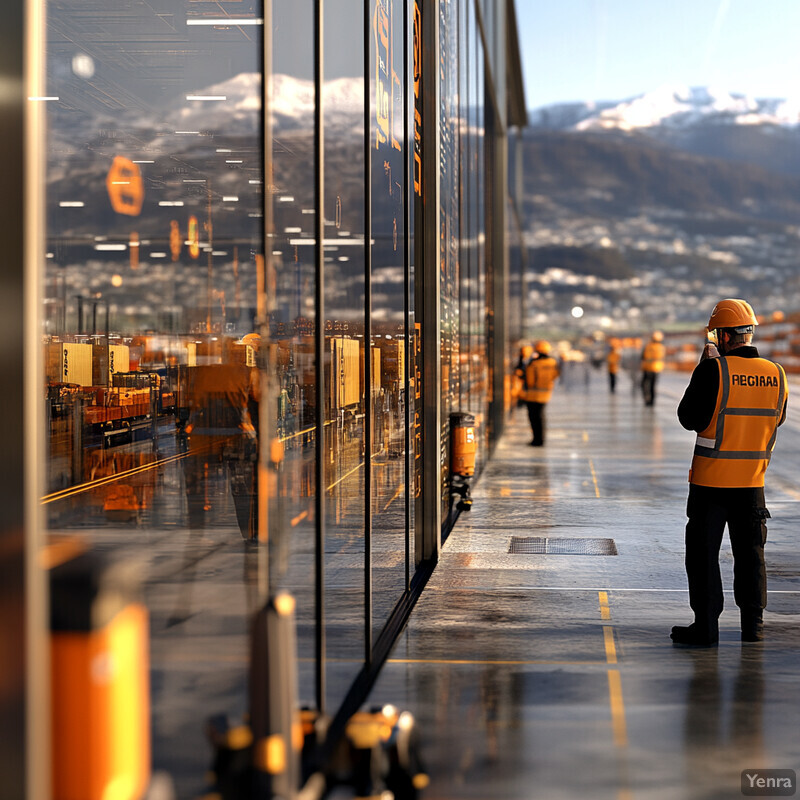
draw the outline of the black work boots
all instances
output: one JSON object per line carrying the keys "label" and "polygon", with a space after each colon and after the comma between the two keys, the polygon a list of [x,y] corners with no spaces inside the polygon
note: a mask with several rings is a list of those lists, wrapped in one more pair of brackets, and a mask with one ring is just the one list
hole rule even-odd
{"label": "black work boots", "polygon": [[718,631],[709,631],[698,626],[696,622],[688,626],[673,626],[671,636],[673,643],[681,645],[699,647],[707,647],[716,646],[719,640]]}

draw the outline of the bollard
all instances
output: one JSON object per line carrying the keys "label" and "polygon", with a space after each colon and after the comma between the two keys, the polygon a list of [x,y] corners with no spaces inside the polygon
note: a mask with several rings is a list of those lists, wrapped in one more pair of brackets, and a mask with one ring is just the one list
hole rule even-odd
{"label": "bollard", "polygon": [[139,601],[139,580],[135,569],[127,564],[110,564],[92,553],[83,553],[50,569],[51,600],[51,652],[53,797],[58,800],[138,800],[145,794],[150,775],[148,612]]}

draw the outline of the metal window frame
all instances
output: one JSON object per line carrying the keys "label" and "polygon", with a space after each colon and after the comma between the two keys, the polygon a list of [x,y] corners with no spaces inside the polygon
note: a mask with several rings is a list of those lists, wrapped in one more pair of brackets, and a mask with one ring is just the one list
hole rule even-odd
{"label": "metal window frame", "polygon": [[0,519],[0,633],[4,642],[4,671],[13,688],[0,707],[4,746],[0,759],[4,779],[0,787],[0,798],[36,798],[50,796],[48,613],[47,573],[39,566],[38,556],[45,528],[40,502],[44,459],[44,416],[42,352],[39,323],[44,258],[45,103],[28,99],[45,96],[45,0],[17,0],[5,11],[0,58],[0,80],[5,88],[0,98],[0,136],[6,156],[3,191],[0,200],[3,254],[2,330],[4,345],[0,352],[0,365],[4,379],[4,411],[0,418],[0,434],[4,443],[4,456],[0,468],[0,497],[5,511]]}

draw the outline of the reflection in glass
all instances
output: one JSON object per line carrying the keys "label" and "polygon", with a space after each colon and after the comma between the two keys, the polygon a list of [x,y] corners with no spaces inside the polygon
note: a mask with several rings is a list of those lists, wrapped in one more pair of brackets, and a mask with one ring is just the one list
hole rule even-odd
{"label": "reflection in glass", "polygon": [[[124,15],[106,3],[66,1],[48,5],[48,97],[48,124],[46,293],[43,318],[49,445],[46,506],[51,537],[79,534],[84,546],[116,559],[140,563],[150,620],[150,669],[154,768],[170,771],[179,797],[197,794],[210,756],[203,732],[204,714],[219,711],[241,716],[246,707],[247,619],[257,602],[256,480],[259,385],[256,367],[260,342],[254,335],[262,246],[262,163],[260,139],[260,26],[190,26],[203,9],[176,0],[128,6]],[[237,3],[236,14],[250,20],[261,16],[254,3]]]}
{"label": "reflection in glass", "polygon": [[403,91],[404,57],[403,3],[396,0],[380,0],[372,7],[370,54],[371,128],[370,132],[371,174],[371,238],[373,242],[371,266],[372,315],[371,326],[372,387],[370,393],[372,428],[372,518],[373,636],[376,637],[405,588],[406,536],[406,399],[405,374],[407,337],[405,307],[405,273],[406,245],[404,163],[406,156]]}
{"label": "reflection in glass", "polygon": [[364,4],[356,0],[325,5],[325,60],[323,102],[325,145],[324,230],[326,400],[325,417],[326,486],[325,549],[325,610],[328,650],[328,701],[335,709],[363,664],[364,651],[365,553],[365,470],[367,436],[365,431],[367,393],[373,389],[364,386],[364,360],[372,355],[365,346],[365,216],[364,191],[365,175],[364,150]]}
{"label": "reflection in glass", "polygon": [[[307,623],[314,619],[314,583],[316,467],[316,384],[315,343],[316,315],[315,229],[313,36],[313,3],[290,0],[273,1],[273,56],[270,80],[272,159],[272,207],[273,233],[270,243],[273,269],[274,297],[270,311],[269,336],[273,351],[270,379],[277,438],[282,442],[283,459],[276,473],[269,511],[270,587],[290,591],[298,601],[297,619]],[[298,693],[302,702],[311,702],[315,696],[313,661],[315,652],[314,625],[301,623],[296,634],[300,664]]]}

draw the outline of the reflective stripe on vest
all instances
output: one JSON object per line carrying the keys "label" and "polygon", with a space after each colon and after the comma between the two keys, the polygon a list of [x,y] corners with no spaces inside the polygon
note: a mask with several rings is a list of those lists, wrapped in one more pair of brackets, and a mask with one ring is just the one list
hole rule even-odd
{"label": "reflective stripe on vest", "polygon": [[555,359],[551,357],[540,357],[531,361],[525,369],[525,386],[520,396],[524,401],[531,402],[548,403],[551,397],[554,384],[559,375],[558,365]]}
{"label": "reflective stripe on vest", "polygon": [[[747,359],[733,356],[719,358],[720,383],[715,410],[708,427],[697,436],[690,478],[690,483],[715,487],[752,487],[763,486],[765,473],[775,444],[778,424],[788,392],[784,371],[779,365],[764,359]],[[749,400],[750,406],[740,405]]]}

